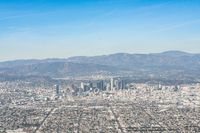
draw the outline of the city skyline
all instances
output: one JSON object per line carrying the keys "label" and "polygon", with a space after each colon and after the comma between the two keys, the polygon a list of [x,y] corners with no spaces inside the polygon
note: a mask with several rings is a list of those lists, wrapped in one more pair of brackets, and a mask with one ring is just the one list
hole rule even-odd
{"label": "city skyline", "polygon": [[165,1],[159,0],[154,0],[150,1],[144,0],[99,0],[95,1],[89,0],[81,1],[83,0],[67,1],[61,0],[57,1],[49,0],[38,0],[34,1],[22,0],[9,0],[11,1],[2,0],[0,3],[0,46],[1,52],[0,57],[0,61],[20,59],[26,59],[61,58],[65,58],[73,56],[89,56],[102,55],[116,53],[157,53],[170,50],[177,50],[195,53],[200,53],[199,36],[200,32],[200,2],[197,0],[182,0],[178,1],[170,0]]}

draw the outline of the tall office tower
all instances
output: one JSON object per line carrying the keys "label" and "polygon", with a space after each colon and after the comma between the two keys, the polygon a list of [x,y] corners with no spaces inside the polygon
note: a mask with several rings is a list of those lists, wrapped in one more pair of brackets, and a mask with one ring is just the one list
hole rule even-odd
{"label": "tall office tower", "polygon": [[82,91],[87,91],[91,88],[89,88],[89,83],[87,83],[81,82],[81,87]]}
{"label": "tall office tower", "polygon": [[59,85],[55,85],[56,87],[56,96],[60,96],[60,86]]}
{"label": "tall office tower", "polygon": [[111,90],[110,83],[107,83],[106,87],[106,91],[110,91]]}
{"label": "tall office tower", "polygon": [[83,91],[84,89],[85,84],[83,82],[82,81],[80,86],[82,87],[80,87]]}
{"label": "tall office tower", "polygon": [[122,89],[126,89],[126,84],[125,80],[120,81],[122,82]]}
{"label": "tall office tower", "polygon": [[89,88],[93,88],[93,86],[94,86],[92,82],[89,83]]}
{"label": "tall office tower", "polygon": [[117,88],[118,90],[122,90],[122,82],[120,80],[117,84]]}
{"label": "tall office tower", "polygon": [[110,83],[111,91],[115,90],[114,89],[114,78],[111,78]]}
{"label": "tall office tower", "polygon": [[158,86],[158,90],[162,90],[162,86],[159,82]]}
{"label": "tall office tower", "polygon": [[100,90],[104,90],[104,84],[103,80],[99,81],[97,84],[97,88]]}
{"label": "tall office tower", "polygon": [[122,90],[126,88],[126,84],[124,80],[122,80],[118,82],[118,89]]}

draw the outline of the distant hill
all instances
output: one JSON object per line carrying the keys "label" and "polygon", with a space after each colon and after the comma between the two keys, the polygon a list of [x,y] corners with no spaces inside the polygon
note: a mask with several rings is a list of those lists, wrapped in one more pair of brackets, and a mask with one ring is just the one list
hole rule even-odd
{"label": "distant hill", "polygon": [[65,61],[61,62],[56,62],[58,61],[52,62],[43,62],[39,61],[29,64],[22,65],[24,64],[14,66],[12,67],[2,67],[1,65],[0,72],[0,73],[4,74],[21,75],[32,75],[37,76],[35,75],[43,76],[47,76],[59,78],[63,77],[72,76],[77,76],[86,75],[97,74],[101,73],[102,74],[110,74],[115,72],[118,68],[114,68],[110,66],[93,64],[91,63],[74,63]]}
{"label": "distant hill", "polygon": [[167,51],[167,52],[152,54],[132,54],[120,53],[109,55],[102,56],[86,57],[74,57],[68,58],[68,61],[72,62],[81,63],[87,63],[100,64],[107,65],[130,70],[149,69],[164,69],[162,70],[169,69],[181,69],[179,70],[185,69],[190,70],[188,69],[193,69],[195,70],[200,68],[200,54],[192,54],[179,51]]}
{"label": "distant hill", "polygon": [[194,54],[178,51],[168,51],[163,53],[141,54],[134,54],[120,53],[108,55],[96,56],[88,57],[84,56],[72,57],[65,59],[56,59],[34,60],[20,60],[4,62],[0,62],[0,74],[26,75],[44,76],[57,77],[78,76],[99,74],[104,75],[120,75],[127,76],[131,75],[136,77],[140,77],[144,76],[149,77],[153,76],[157,77],[172,78],[200,78],[200,54]]}

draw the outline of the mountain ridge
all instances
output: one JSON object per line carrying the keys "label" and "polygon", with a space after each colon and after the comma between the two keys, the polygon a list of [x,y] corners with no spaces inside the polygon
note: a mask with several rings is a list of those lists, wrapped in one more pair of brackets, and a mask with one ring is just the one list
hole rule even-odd
{"label": "mountain ridge", "polygon": [[101,75],[108,75],[112,76],[113,75],[128,76],[132,75],[138,77],[142,75],[145,76],[153,75],[158,77],[160,76],[169,78],[173,76],[180,77],[199,77],[200,73],[200,54],[196,54],[188,53],[180,51],[167,51],[161,53],[139,54],[119,53],[107,55],[97,56],[79,56],[71,57],[64,59],[56,58],[39,60],[35,59],[27,60],[20,60],[4,62],[0,62],[0,74],[28,75],[41,76],[57,77],[80,76],[87,76],[100,74]]}
{"label": "mountain ridge", "polygon": [[90,57],[98,57],[105,56],[120,55],[124,55],[122,54],[127,55],[149,55],[154,54],[152,55],[157,54],[175,54],[173,53],[180,54],[195,55],[200,55],[200,53],[193,53],[187,52],[176,50],[168,50],[170,51],[166,51],[157,53],[128,53],[124,52],[123,54],[123,52],[108,54],[99,55],[91,56],[72,56],[65,58],[61,57],[63,58],[50,58],[36,59],[32,58],[28,59],[22,59],[10,60],[0,61],[0,63],[13,62],[17,62],[28,61],[32,60],[33,61],[38,61],[51,60],[49,61],[56,60],[64,60],[72,58],[87,57],[87,58]]}

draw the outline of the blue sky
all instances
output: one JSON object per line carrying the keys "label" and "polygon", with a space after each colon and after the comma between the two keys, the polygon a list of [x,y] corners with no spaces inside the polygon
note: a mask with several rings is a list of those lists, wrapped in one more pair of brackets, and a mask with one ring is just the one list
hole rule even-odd
{"label": "blue sky", "polygon": [[59,57],[63,58],[71,56],[85,55],[88,56],[108,54],[120,52],[137,53],[149,53],[160,52],[170,50],[180,50],[190,52],[200,53],[200,0],[0,0],[0,60],[26,59],[33,58],[55,58]]}

